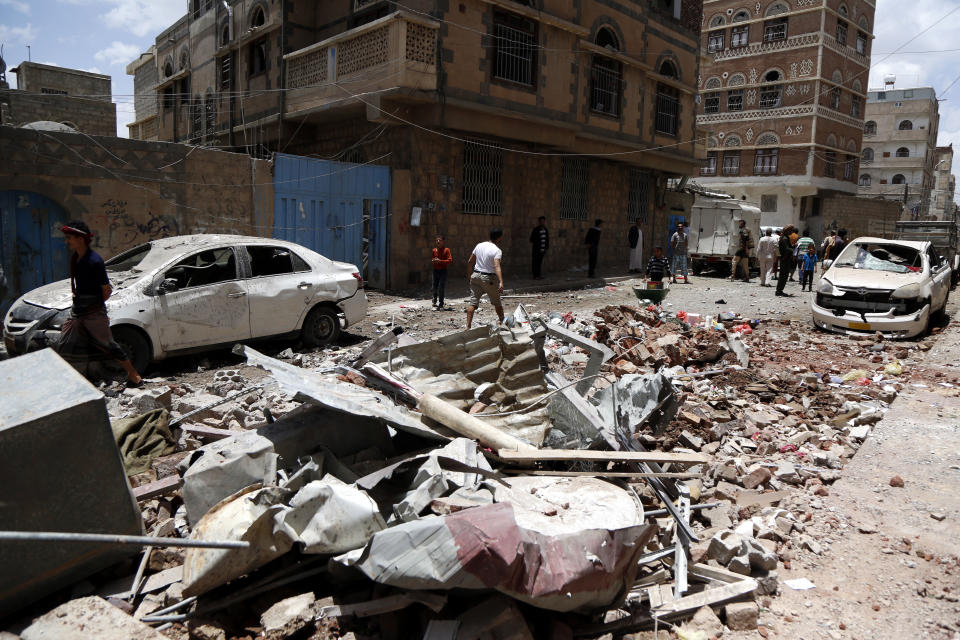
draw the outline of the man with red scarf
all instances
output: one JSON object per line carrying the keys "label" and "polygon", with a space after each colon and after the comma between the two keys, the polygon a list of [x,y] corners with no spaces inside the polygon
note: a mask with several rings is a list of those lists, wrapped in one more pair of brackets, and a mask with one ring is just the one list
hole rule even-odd
{"label": "man with red scarf", "polygon": [[82,363],[97,359],[115,359],[127,373],[129,386],[140,386],[142,379],[124,351],[114,340],[110,328],[105,303],[112,293],[104,262],[100,255],[90,248],[93,235],[88,226],[82,221],[70,221],[61,228],[68,248],[72,251],[70,265],[71,287],[73,295],[73,305],[70,318],[64,323],[61,339],[56,351],[70,363]]}

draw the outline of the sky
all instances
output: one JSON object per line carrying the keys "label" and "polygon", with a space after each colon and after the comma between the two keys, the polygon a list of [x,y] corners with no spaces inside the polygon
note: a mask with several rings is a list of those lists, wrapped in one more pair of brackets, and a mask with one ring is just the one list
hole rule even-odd
{"label": "sky", "polygon": [[[133,77],[125,74],[125,66],[153,43],[157,34],[187,12],[188,0],[0,0],[0,44],[4,45],[3,56],[10,68],[27,59],[27,44],[31,47],[30,57],[33,61],[87,70],[112,76],[114,100],[117,104],[118,135],[127,136],[126,124],[133,121]],[[932,86],[941,100],[940,146],[960,141],[960,45],[954,45],[954,38],[960,27],[960,0],[878,0],[869,88],[882,88],[884,75],[896,74],[898,88]],[[15,75],[8,73],[8,81],[15,84]]]}

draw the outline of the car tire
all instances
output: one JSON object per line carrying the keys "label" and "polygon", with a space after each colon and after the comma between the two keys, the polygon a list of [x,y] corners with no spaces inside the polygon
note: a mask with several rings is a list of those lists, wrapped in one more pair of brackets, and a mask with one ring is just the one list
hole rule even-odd
{"label": "car tire", "polygon": [[111,330],[115,342],[120,345],[127,354],[134,367],[139,373],[143,373],[150,361],[151,352],[149,343],[145,337],[137,330],[131,327],[122,326],[116,327]]}
{"label": "car tire", "polygon": [[691,270],[694,276],[699,276],[703,273],[703,263],[697,260],[692,262]]}
{"label": "car tire", "polygon": [[303,324],[301,332],[301,339],[306,345],[314,347],[328,344],[337,340],[340,334],[340,322],[337,310],[327,306],[317,306],[309,312]]}

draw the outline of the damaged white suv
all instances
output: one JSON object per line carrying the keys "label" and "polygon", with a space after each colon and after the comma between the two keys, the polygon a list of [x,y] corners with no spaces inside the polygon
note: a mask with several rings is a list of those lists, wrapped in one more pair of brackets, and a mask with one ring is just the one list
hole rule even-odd
{"label": "damaged white suv", "polygon": [[869,237],[861,237],[849,243],[833,263],[827,263],[828,269],[820,280],[816,296],[811,303],[814,324],[819,328],[849,334],[878,331],[889,337],[909,338],[926,333],[934,316],[944,313],[950,289],[952,270],[946,259],[941,257],[931,242],[900,241]]}
{"label": "damaged white suv", "polygon": [[[297,336],[308,345],[322,345],[337,339],[341,330],[364,319],[368,303],[360,273],[355,265],[331,260],[300,245],[280,240],[232,235],[199,234],[158,239],[123,252],[105,262],[114,293],[106,303],[114,338],[129,354],[136,368],[142,372],[150,360],[162,360],[170,355],[204,350],[252,339],[277,336]],[[4,320],[3,335],[7,349],[13,355],[43,347],[59,338],[59,329],[70,314],[71,290],[69,280],[52,283],[26,293],[12,305]]]}

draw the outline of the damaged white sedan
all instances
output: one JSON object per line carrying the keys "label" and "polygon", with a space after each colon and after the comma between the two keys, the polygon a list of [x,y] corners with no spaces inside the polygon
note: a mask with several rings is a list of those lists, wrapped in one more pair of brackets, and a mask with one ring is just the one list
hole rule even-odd
{"label": "damaged white sedan", "polygon": [[[360,273],[355,265],[330,260],[300,245],[280,240],[232,235],[199,234],[158,239],[123,252],[105,262],[114,293],[106,303],[114,338],[130,355],[135,366],[142,371],[151,360],[160,360],[174,354],[203,350],[252,339],[279,336],[299,336],[307,345],[320,345],[336,340],[342,329],[360,321],[366,316],[367,302]],[[11,307],[4,320],[3,335],[7,350],[13,355],[39,348],[56,340],[63,322],[69,317],[72,297],[69,279],[42,286],[21,296]]]}
{"label": "damaged white sedan", "polygon": [[814,324],[821,329],[850,334],[878,331],[889,337],[907,338],[923,334],[929,330],[932,320],[944,312],[950,290],[952,270],[946,259],[941,257],[931,242],[900,241],[869,237],[862,237],[850,242],[823,275],[811,304]]}

